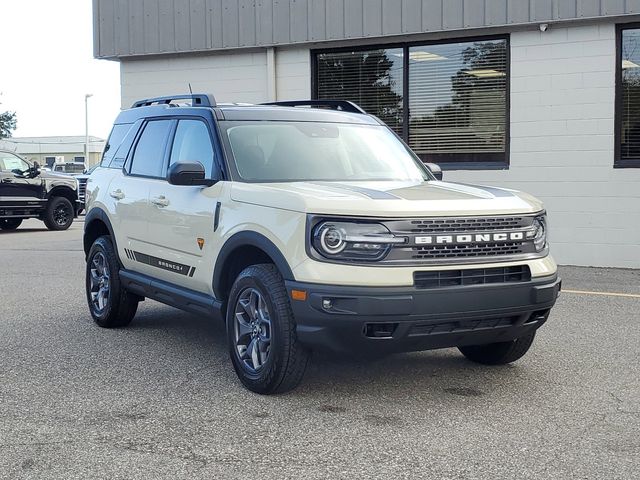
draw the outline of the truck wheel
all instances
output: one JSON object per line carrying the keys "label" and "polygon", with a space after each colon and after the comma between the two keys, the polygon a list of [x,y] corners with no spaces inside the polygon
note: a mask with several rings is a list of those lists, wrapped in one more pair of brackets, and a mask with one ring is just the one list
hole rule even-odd
{"label": "truck wheel", "polygon": [[18,218],[8,218],[6,219],[0,219],[0,230],[14,230],[18,228],[21,224],[23,220],[24,219]]}
{"label": "truck wheel", "polygon": [[516,361],[526,354],[533,342],[536,333],[535,330],[513,341],[495,343],[483,345],[459,347],[459,349],[466,358],[474,362],[487,365],[504,365]]}
{"label": "truck wheel", "polygon": [[74,218],[74,209],[72,204],[66,197],[53,197],[48,202],[43,219],[46,226],[49,230],[67,230],[71,225]]}
{"label": "truck wheel", "polygon": [[281,393],[294,389],[302,380],[309,358],[309,351],[300,344],[297,338],[294,318],[282,277],[275,266],[270,264],[261,264],[248,267],[240,273],[232,287],[229,297],[226,324],[231,359],[235,370],[240,380],[248,390],[261,394]]}
{"label": "truck wheel", "polygon": [[117,255],[109,237],[103,235],[94,242],[88,254],[86,268],[86,295],[91,315],[99,326],[107,328],[122,327],[128,325],[135,315],[139,299],[122,288],[119,277],[119,263]]}

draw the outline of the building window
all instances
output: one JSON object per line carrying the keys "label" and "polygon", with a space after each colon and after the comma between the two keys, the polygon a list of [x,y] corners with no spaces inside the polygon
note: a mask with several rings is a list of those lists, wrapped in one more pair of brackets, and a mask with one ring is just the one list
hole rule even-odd
{"label": "building window", "polygon": [[616,153],[614,163],[615,167],[640,167],[640,28],[619,28],[618,45],[616,108]]}
{"label": "building window", "polygon": [[317,89],[316,96],[320,99],[335,99],[352,101],[356,103],[368,112],[378,117],[401,136],[403,132],[403,77],[404,73],[403,64],[403,48],[398,48],[330,53],[318,53],[317,58],[317,77],[316,81]]}
{"label": "building window", "polygon": [[314,95],[320,99],[341,99],[353,101],[385,122],[400,135],[424,161],[439,163],[446,168],[474,168],[493,167],[504,168],[508,163],[508,83],[509,79],[508,42],[506,38],[457,42],[398,46],[397,48],[317,52],[315,56]]}

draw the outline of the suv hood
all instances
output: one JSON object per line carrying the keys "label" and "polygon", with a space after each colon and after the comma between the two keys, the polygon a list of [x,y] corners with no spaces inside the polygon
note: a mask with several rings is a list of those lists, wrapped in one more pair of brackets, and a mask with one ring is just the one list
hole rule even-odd
{"label": "suv hood", "polygon": [[543,205],[539,200],[528,194],[507,189],[438,181],[408,182],[374,181],[370,182],[300,182],[278,183],[232,183],[231,198],[236,201],[307,213],[325,215],[344,215],[385,217],[433,215],[440,216],[474,215],[479,214],[509,214],[532,213],[543,210]]}

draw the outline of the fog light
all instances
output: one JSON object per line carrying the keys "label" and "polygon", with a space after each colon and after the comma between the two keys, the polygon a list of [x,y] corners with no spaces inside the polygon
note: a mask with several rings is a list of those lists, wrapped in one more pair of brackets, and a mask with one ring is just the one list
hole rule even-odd
{"label": "fog light", "polygon": [[330,299],[323,299],[322,304],[323,308],[326,310],[330,310],[333,306],[332,300]]}

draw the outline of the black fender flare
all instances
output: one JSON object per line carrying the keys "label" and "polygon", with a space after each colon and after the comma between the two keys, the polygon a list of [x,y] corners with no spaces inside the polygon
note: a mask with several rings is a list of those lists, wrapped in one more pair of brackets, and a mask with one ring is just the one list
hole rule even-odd
{"label": "black fender flare", "polygon": [[88,253],[88,249],[91,247],[85,244],[84,238],[86,237],[88,228],[89,228],[93,221],[98,220],[105,224],[110,235],[113,243],[114,248],[118,253],[117,242],[115,235],[114,230],[108,216],[104,210],[100,208],[93,208],[85,215],[84,227],[83,244],[86,256]]}
{"label": "black fender flare", "polygon": [[221,285],[224,272],[224,266],[235,249],[247,246],[255,247],[265,252],[271,258],[285,280],[295,280],[293,273],[285,257],[279,249],[273,242],[263,235],[254,231],[242,231],[231,236],[224,244],[216,260],[213,278],[213,288],[217,298],[221,298],[217,286]]}

